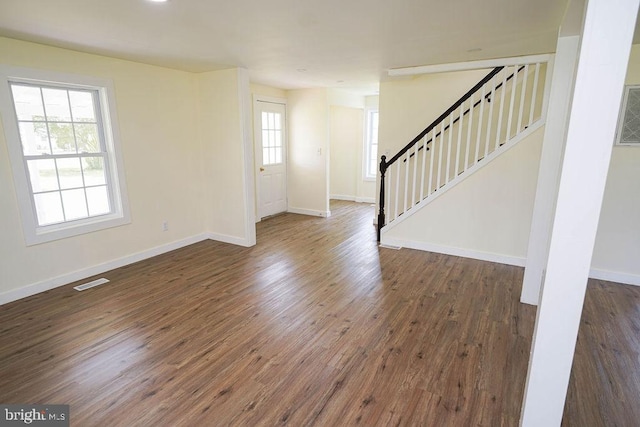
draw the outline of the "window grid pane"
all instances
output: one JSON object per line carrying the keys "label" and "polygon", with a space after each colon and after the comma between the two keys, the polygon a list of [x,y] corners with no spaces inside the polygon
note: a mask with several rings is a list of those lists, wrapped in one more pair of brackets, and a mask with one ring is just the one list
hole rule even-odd
{"label": "window grid pane", "polygon": [[283,163],[282,152],[282,146],[283,146],[281,125],[282,121],[281,114],[270,112],[262,112],[262,127],[263,165],[273,165]]}
{"label": "window grid pane", "polygon": [[367,144],[366,148],[367,154],[367,162],[365,162],[365,178],[374,178],[377,176],[378,154],[378,134],[379,112],[376,110],[371,110],[367,116]]}
{"label": "window grid pane", "polygon": [[57,87],[53,87],[11,82],[11,88],[26,168],[39,227],[101,215],[109,214],[113,211],[107,177],[105,144],[99,121],[97,91]]}

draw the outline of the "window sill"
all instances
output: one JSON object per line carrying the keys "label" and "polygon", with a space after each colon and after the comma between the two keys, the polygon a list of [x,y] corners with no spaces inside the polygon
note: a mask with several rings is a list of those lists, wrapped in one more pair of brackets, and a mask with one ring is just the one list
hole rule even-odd
{"label": "window sill", "polygon": [[129,224],[131,221],[129,215],[123,214],[113,214],[109,215],[49,226],[38,227],[34,230],[25,230],[25,238],[27,246],[30,246],[53,241],[111,228]]}

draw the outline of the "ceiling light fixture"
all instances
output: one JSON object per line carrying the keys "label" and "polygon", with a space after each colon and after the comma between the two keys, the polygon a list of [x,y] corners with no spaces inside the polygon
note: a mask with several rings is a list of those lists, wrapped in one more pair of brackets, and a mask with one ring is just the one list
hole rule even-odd
{"label": "ceiling light fixture", "polygon": [[164,2],[166,2],[169,0],[149,0],[147,1],[160,3]]}

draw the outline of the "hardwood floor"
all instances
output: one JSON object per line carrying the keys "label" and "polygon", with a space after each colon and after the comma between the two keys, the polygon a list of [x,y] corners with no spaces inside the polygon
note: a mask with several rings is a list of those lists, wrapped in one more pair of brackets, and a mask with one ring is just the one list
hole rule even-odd
{"label": "hardwood floor", "polygon": [[[536,309],[518,303],[523,269],[514,267],[418,251],[377,248],[371,206],[346,202],[332,202],[332,217],[327,219],[288,214],[258,223],[258,245],[247,249],[209,240],[98,276],[112,282],[83,292],[73,291],[75,283],[0,307],[0,403],[70,403],[72,426],[321,425],[517,426]],[[636,388],[615,385],[623,378],[617,368],[637,369],[638,293],[635,288],[598,284],[607,301],[603,312],[599,296],[588,296],[590,336],[581,332],[576,367],[585,371],[573,377],[565,419],[567,425],[623,425],[639,413],[625,405],[638,403],[638,373],[627,376]],[[618,328],[636,335],[616,337],[611,351],[636,351],[630,360],[622,353],[613,362],[595,366],[592,357],[611,354],[601,346],[612,338],[597,325],[606,319],[610,332]],[[628,311],[617,313],[619,288]],[[618,405],[608,406],[611,399],[622,399]],[[601,381],[609,382],[607,390],[599,387]],[[627,314],[634,320],[616,321]]]}

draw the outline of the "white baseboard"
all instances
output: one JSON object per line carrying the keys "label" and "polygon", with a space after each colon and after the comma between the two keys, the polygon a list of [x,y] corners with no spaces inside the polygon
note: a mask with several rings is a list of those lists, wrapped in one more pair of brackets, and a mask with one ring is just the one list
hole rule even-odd
{"label": "white baseboard", "polygon": [[592,268],[590,271],[590,278],[594,279],[607,281],[636,286],[640,286],[640,275],[636,275],[627,273],[616,272]]}
{"label": "white baseboard", "polygon": [[330,195],[330,199],[337,200],[352,201],[358,203],[375,203],[375,198],[373,197],[360,197],[356,196],[340,195]]}
{"label": "white baseboard", "polygon": [[438,245],[426,242],[412,241],[401,239],[386,237],[382,234],[381,239],[381,245],[393,247],[401,247],[426,251],[462,257],[469,258],[515,266],[525,267],[526,258],[505,255],[479,251],[461,248]]}
{"label": "white baseboard", "polygon": [[[493,262],[521,267],[525,267],[526,263],[526,258],[503,255],[460,248],[437,245],[425,242],[411,241],[400,239],[385,237],[383,234],[380,246],[394,249],[403,247],[408,248],[469,258]],[[636,286],[640,286],[640,275],[596,269],[592,268],[590,271],[589,278]]]}
{"label": "white baseboard", "polygon": [[374,197],[356,197],[355,201],[358,203],[372,203],[372,205],[376,201]]}
{"label": "white baseboard", "polygon": [[217,241],[224,243],[227,243],[240,246],[249,247],[254,246],[245,238],[241,238],[234,236],[216,233],[207,233],[207,237],[212,240]]}
{"label": "white baseboard", "polygon": [[289,207],[287,212],[298,214],[314,216],[319,217],[330,217],[332,212],[328,211],[321,211],[306,209],[301,208]]}
{"label": "white baseboard", "polygon": [[343,195],[338,195],[332,194],[331,196],[330,194],[330,199],[337,200],[351,201],[355,202],[356,201],[356,197],[355,196]]}
{"label": "white baseboard", "polygon": [[0,305],[21,299],[42,292],[62,286],[96,275],[140,261],[199,242],[209,238],[208,234],[201,234],[136,253],[120,258],[66,274],[2,293],[0,295]]}

